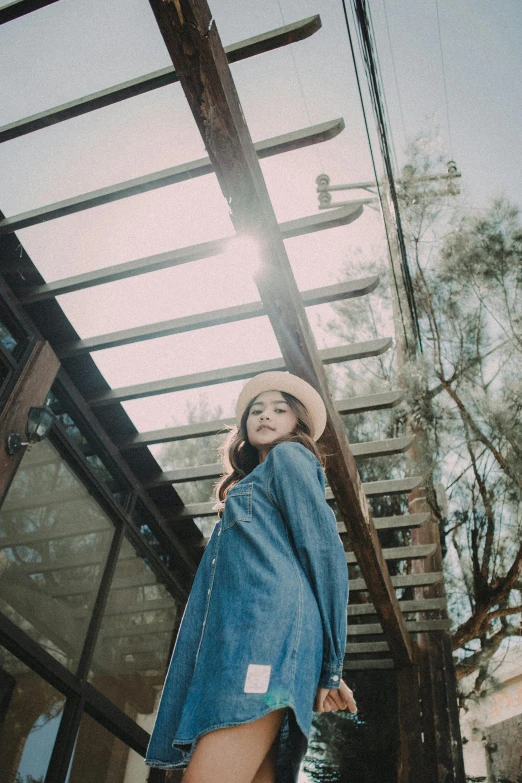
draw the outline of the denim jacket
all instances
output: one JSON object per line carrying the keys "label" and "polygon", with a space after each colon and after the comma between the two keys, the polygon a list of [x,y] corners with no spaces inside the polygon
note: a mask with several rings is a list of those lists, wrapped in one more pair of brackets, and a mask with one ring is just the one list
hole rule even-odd
{"label": "denim jacket", "polygon": [[198,570],[177,637],[145,763],[162,767],[186,766],[199,736],[213,729],[249,722],[277,708],[291,706],[305,746],[311,725],[313,703],[317,687],[339,689],[345,649],[348,579],[346,555],[337,531],[335,517],[325,499],[325,475],[316,457],[299,443],[285,442],[274,447],[263,462],[229,490],[221,520],[216,524]]}

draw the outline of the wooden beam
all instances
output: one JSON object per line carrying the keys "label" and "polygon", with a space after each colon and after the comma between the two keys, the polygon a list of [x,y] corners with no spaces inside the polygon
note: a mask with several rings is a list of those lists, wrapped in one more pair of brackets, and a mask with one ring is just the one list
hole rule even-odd
{"label": "wooden beam", "polygon": [[[168,484],[188,482],[212,478],[219,478],[223,473],[223,468],[220,462],[210,464],[200,465],[169,471],[164,471],[154,478],[143,484],[146,488]],[[402,438],[396,438],[383,441],[375,441],[351,444],[352,452],[356,458],[366,458],[385,455],[402,453],[411,446],[413,439],[412,435]]]}
{"label": "wooden beam", "polygon": [[57,0],[14,0],[0,8],[0,24],[3,24],[33,12],[39,9],[57,2]]}
{"label": "wooden beam", "polygon": [[[57,202],[0,220],[0,236],[28,227],[122,199],[212,173],[213,167],[209,157],[179,165]],[[255,144],[254,148],[260,159],[309,146],[335,137],[345,128],[342,118],[308,128],[281,135]]]}
{"label": "wooden beam", "polygon": [[[168,336],[209,327],[263,316],[265,312],[261,302],[253,302],[203,313],[196,314],[80,340],[60,345],[54,346],[56,353],[62,360],[95,351]],[[346,300],[367,294],[377,286],[379,278],[373,277],[324,287],[302,292],[303,303],[307,306],[313,306],[334,301]]]}
{"label": "wooden beam", "polygon": [[361,660],[345,659],[343,665],[343,670],[349,671],[364,670],[379,670],[394,669],[394,663],[392,659],[388,658],[384,659],[373,659]]}
{"label": "wooden beam", "polygon": [[22,447],[15,455],[9,456],[6,451],[4,445],[6,437],[12,433],[18,433],[25,442],[27,417],[31,407],[43,405],[59,368],[59,361],[50,346],[46,341],[41,340],[36,342],[28,359],[20,373],[15,385],[0,415],[0,499],[3,497],[15,474],[26,451],[26,447]]}
{"label": "wooden beam", "polygon": [[[235,237],[226,237],[154,255],[107,267],[45,284],[24,289],[20,288],[17,292],[21,301],[25,304],[51,299],[60,295],[144,274],[214,256],[226,251],[235,240]],[[342,209],[333,211],[326,215],[316,214],[278,224],[284,239],[291,238],[318,231],[350,224],[362,214],[362,209]],[[375,287],[378,283],[378,276],[366,279],[376,280]],[[368,282],[368,292],[374,290]],[[329,216],[330,220],[323,220]]]}
{"label": "wooden beam", "polygon": [[[446,605],[445,599],[440,598],[434,599],[406,600],[399,601],[399,607],[403,613],[416,612],[423,612],[440,611],[445,609]],[[363,604],[350,604],[347,609],[347,616],[352,617],[356,616],[376,614],[376,610],[372,603],[365,603]]]}
{"label": "wooden beam", "polygon": [[[406,627],[410,633],[417,633],[433,631],[448,630],[451,626],[451,621],[448,619],[433,619],[431,620],[422,620],[406,621]],[[377,635],[382,633],[382,626],[378,623],[363,623],[355,625],[348,625],[347,636],[372,635]]]}
{"label": "wooden beam", "polygon": [[[429,545],[410,546],[406,546],[387,548],[383,549],[382,552],[384,559],[388,561],[420,559],[431,556],[434,552],[434,545],[427,544]],[[348,564],[356,564],[357,562],[354,552],[346,552],[346,559]]]}
{"label": "wooden beam", "polygon": [[[399,575],[391,577],[391,581],[394,588],[405,588],[436,584],[441,582],[443,578],[443,572],[431,572],[433,573],[413,574]],[[367,591],[368,589],[364,579],[358,578],[350,580],[350,589],[352,592],[361,591]]]}
{"label": "wooden beam", "polygon": [[205,0],[149,0],[215,170],[221,189],[231,211],[231,218],[237,233],[258,236],[263,263],[254,278],[280,346],[286,368],[311,383],[321,394],[327,407],[328,420],[323,439],[327,452],[332,454],[328,476],[346,525],[350,531],[360,567],[367,581],[372,598],[378,610],[394,660],[399,667],[413,664],[412,648],[371,518],[360,478],[339,416],[331,399],[321,357],[312,334],[279,230],[268,192],[250,136],[215,23]]}
{"label": "wooden beam", "polygon": [[[394,479],[382,481],[367,482],[361,485],[362,489],[366,497],[372,497],[391,494],[401,494],[408,493],[421,484],[424,479],[420,476],[403,479]],[[179,520],[196,517],[207,517],[216,515],[214,508],[215,502],[207,502],[188,504],[176,515],[175,520]],[[326,494],[326,499],[333,502],[334,495],[331,489],[327,489]]]}
{"label": "wooden beam", "polygon": [[427,523],[429,519],[429,514],[425,513],[412,513],[414,514],[397,515],[386,517],[377,517],[373,519],[377,530],[387,530],[419,527]]}
{"label": "wooden beam", "polygon": [[[84,114],[177,82],[178,77],[173,67],[170,66],[149,74],[127,81],[37,114],[22,119],[0,128],[0,143]],[[316,15],[225,47],[228,63],[235,62],[308,38],[321,28],[320,16]],[[57,0],[19,0],[19,2],[10,4],[7,8],[14,6],[46,5]],[[0,24],[3,14],[9,14],[5,7],[0,10]]]}
{"label": "wooden beam", "polygon": [[[123,451],[138,448],[144,445],[149,445],[209,436],[224,432],[229,427],[235,425],[235,419],[231,418],[185,425],[140,433],[117,443],[118,447]],[[339,400],[334,403],[339,413],[344,415],[349,414],[396,407],[404,397],[404,392],[398,390],[369,395],[361,396]]]}
{"label": "wooden beam", "polygon": [[[285,362],[282,358],[197,373],[109,390],[86,400],[90,405],[96,408],[132,399],[136,399],[237,380],[247,378],[262,372],[285,369]],[[320,359],[326,364],[347,361],[379,355],[388,350],[392,341],[390,337],[333,348],[324,349],[318,352]]]}

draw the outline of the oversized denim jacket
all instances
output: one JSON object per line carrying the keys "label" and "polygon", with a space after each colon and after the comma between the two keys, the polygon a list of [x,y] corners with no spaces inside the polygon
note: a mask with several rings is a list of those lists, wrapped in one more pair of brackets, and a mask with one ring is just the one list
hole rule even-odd
{"label": "oversized denim jacket", "polygon": [[[334,514],[326,502],[324,473],[316,457],[299,443],[285,442],[273,447],[265,460],[228,492],[222,517],[215,527],[200,564],[178,634],[146,758],[148,764],[161,767],[186,766],[199,736],[213,729],[252,721],[278,707],[291,707],[301,738],[299,754],[303,754],[311,724],[313,703],[317,687],[337,689],[340,684],[346,640],[346,611],[348,595],[348,576],[346,555],[338,534]],[[296,755],[293,762],[297,770],[299,759]]]}

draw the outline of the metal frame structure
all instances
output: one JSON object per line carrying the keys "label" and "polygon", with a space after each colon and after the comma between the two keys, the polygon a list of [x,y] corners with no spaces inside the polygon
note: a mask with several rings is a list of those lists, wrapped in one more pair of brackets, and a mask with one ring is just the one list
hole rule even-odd
{"label": "metal frame structure", "polygon": [[[85,680],[92,658],[124,533],[142,553],[152,570],[180,604],[185,600],[205,541],[192,519],[213,514],[211,503],[184,504],[176,490],[177,483],[217,477],[220,467],[213,464],[162,472],[147,446],[219,433],[230,419],[138,433],[121,405],[122,401],[245,378],[268,369],[287,369],[311,383],[325,398],[329,418],[323,441],[328,454],[329,501],[336,504],[339,531],[350,546],[346,563],[359,569],[351,582],[351,592],[368,592],[370,602],[351,605],[346,670],[395,668],[398,672],[401,716],[410,710],[418,692],[417,652],[412,634],[447,629],[444,595],[437,588],[443,578],[435,541],[382,549],[377,531],[420,529],[428,522],[429,514],[416,513],[371,519],[366,497],[413,493],[422,481],[418,476],[362,484],[354,460],[404,452],[412,445],[412,437],[349,445],[340,416],[394,407],[403,398],[400,390],[332,402],[323,365],[381,354],[391,346],[389,338],[318,351],[305,313],[306,306],[367,295],[379,284],[376,276],[299,293],[283,243],[288,238],[351,223],[361,216],[365,201],[278,225],[259,166],[259,159],[330,139],[344,129],[340,119],[253,144],[236,93],[228,63],[302,40],[320,29],[319,16],[312,17],[228,47],[223,47],[205,0],[149,0],[173,66],[0,128],[0,143],[179,80],[206,146],[208,157],[11,217],[0,216],[0,271],[6,281],[1,311],[26,332],[26,351],[15,359],[4,351],[0,357],[11,369],[2,391],[5,405],[0,422],[0,436],[25,416],[36,395],[32,375],[45,395],[54,380],[53,389],[123,488],[122,499],[116,500],[60,425],[54,427],[53,441],[116,525],[77,675],[73,675],[0,613],[0,638],[8,649],[67,696],[66,708],[45,783],[61,783],[67,774],[81,715],[84,710],[140,754],[145,753],[147,734]],[[222,253],[233,238],[207,242],[48,283],[43,280],[12,232],[21,228],[212,172],[230,206],[236,235],[255,234],[262,248],[262,267],[255,275],[260,301],[80,340],[58,305],[56,296]],[[89,355],[93,351],[261,316],[268,315],[283,358],[110,390]],[[57,1],[18,0],[0,9],[0,24]],[[433,587],[431,596],[397,601],[395,589]],[[35,372],[31,362],[36,350],[52,357],[50,373]],[[147,527],[156,544],[147,543],[133,512],[138,504],[147,516]],[[388,562],[413,561],[413,573],[390,576]],[[403,762],[399,783],[413,783],[418,770]],[[4,493],[20,462],[2,457],[6,466]],[[421,721],[407,735],[421,743]],[[15,404],[12,390],[22,383],[24,392]],[[150,779],[161,780],[163,773],[153,772]],[[169,630],[158,620],[157,632]],[[421,611],[423,620],[410,619]],[[438,781],[434,771],[428,779]]]}

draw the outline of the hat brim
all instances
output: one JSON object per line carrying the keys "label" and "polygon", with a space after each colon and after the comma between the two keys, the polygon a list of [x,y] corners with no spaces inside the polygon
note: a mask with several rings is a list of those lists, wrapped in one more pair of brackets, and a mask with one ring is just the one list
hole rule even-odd
{"label": "hat brim", "polygon": [[286,372],[278,371],[273,371],[260,374],[250,379],[245,385],[240,393],[236,407],[236,417],[237,425],[240,426],[241,420],[248,404],[260,394],[267,391],[276,391],[285,392],[294,396],[304,405],[311,417],[313,426],[313,432],[312,436],[314,441],[318,440],[324,431],[326,424],[327,417],[325,405],[319,393],[308,383],[299,377]]}

